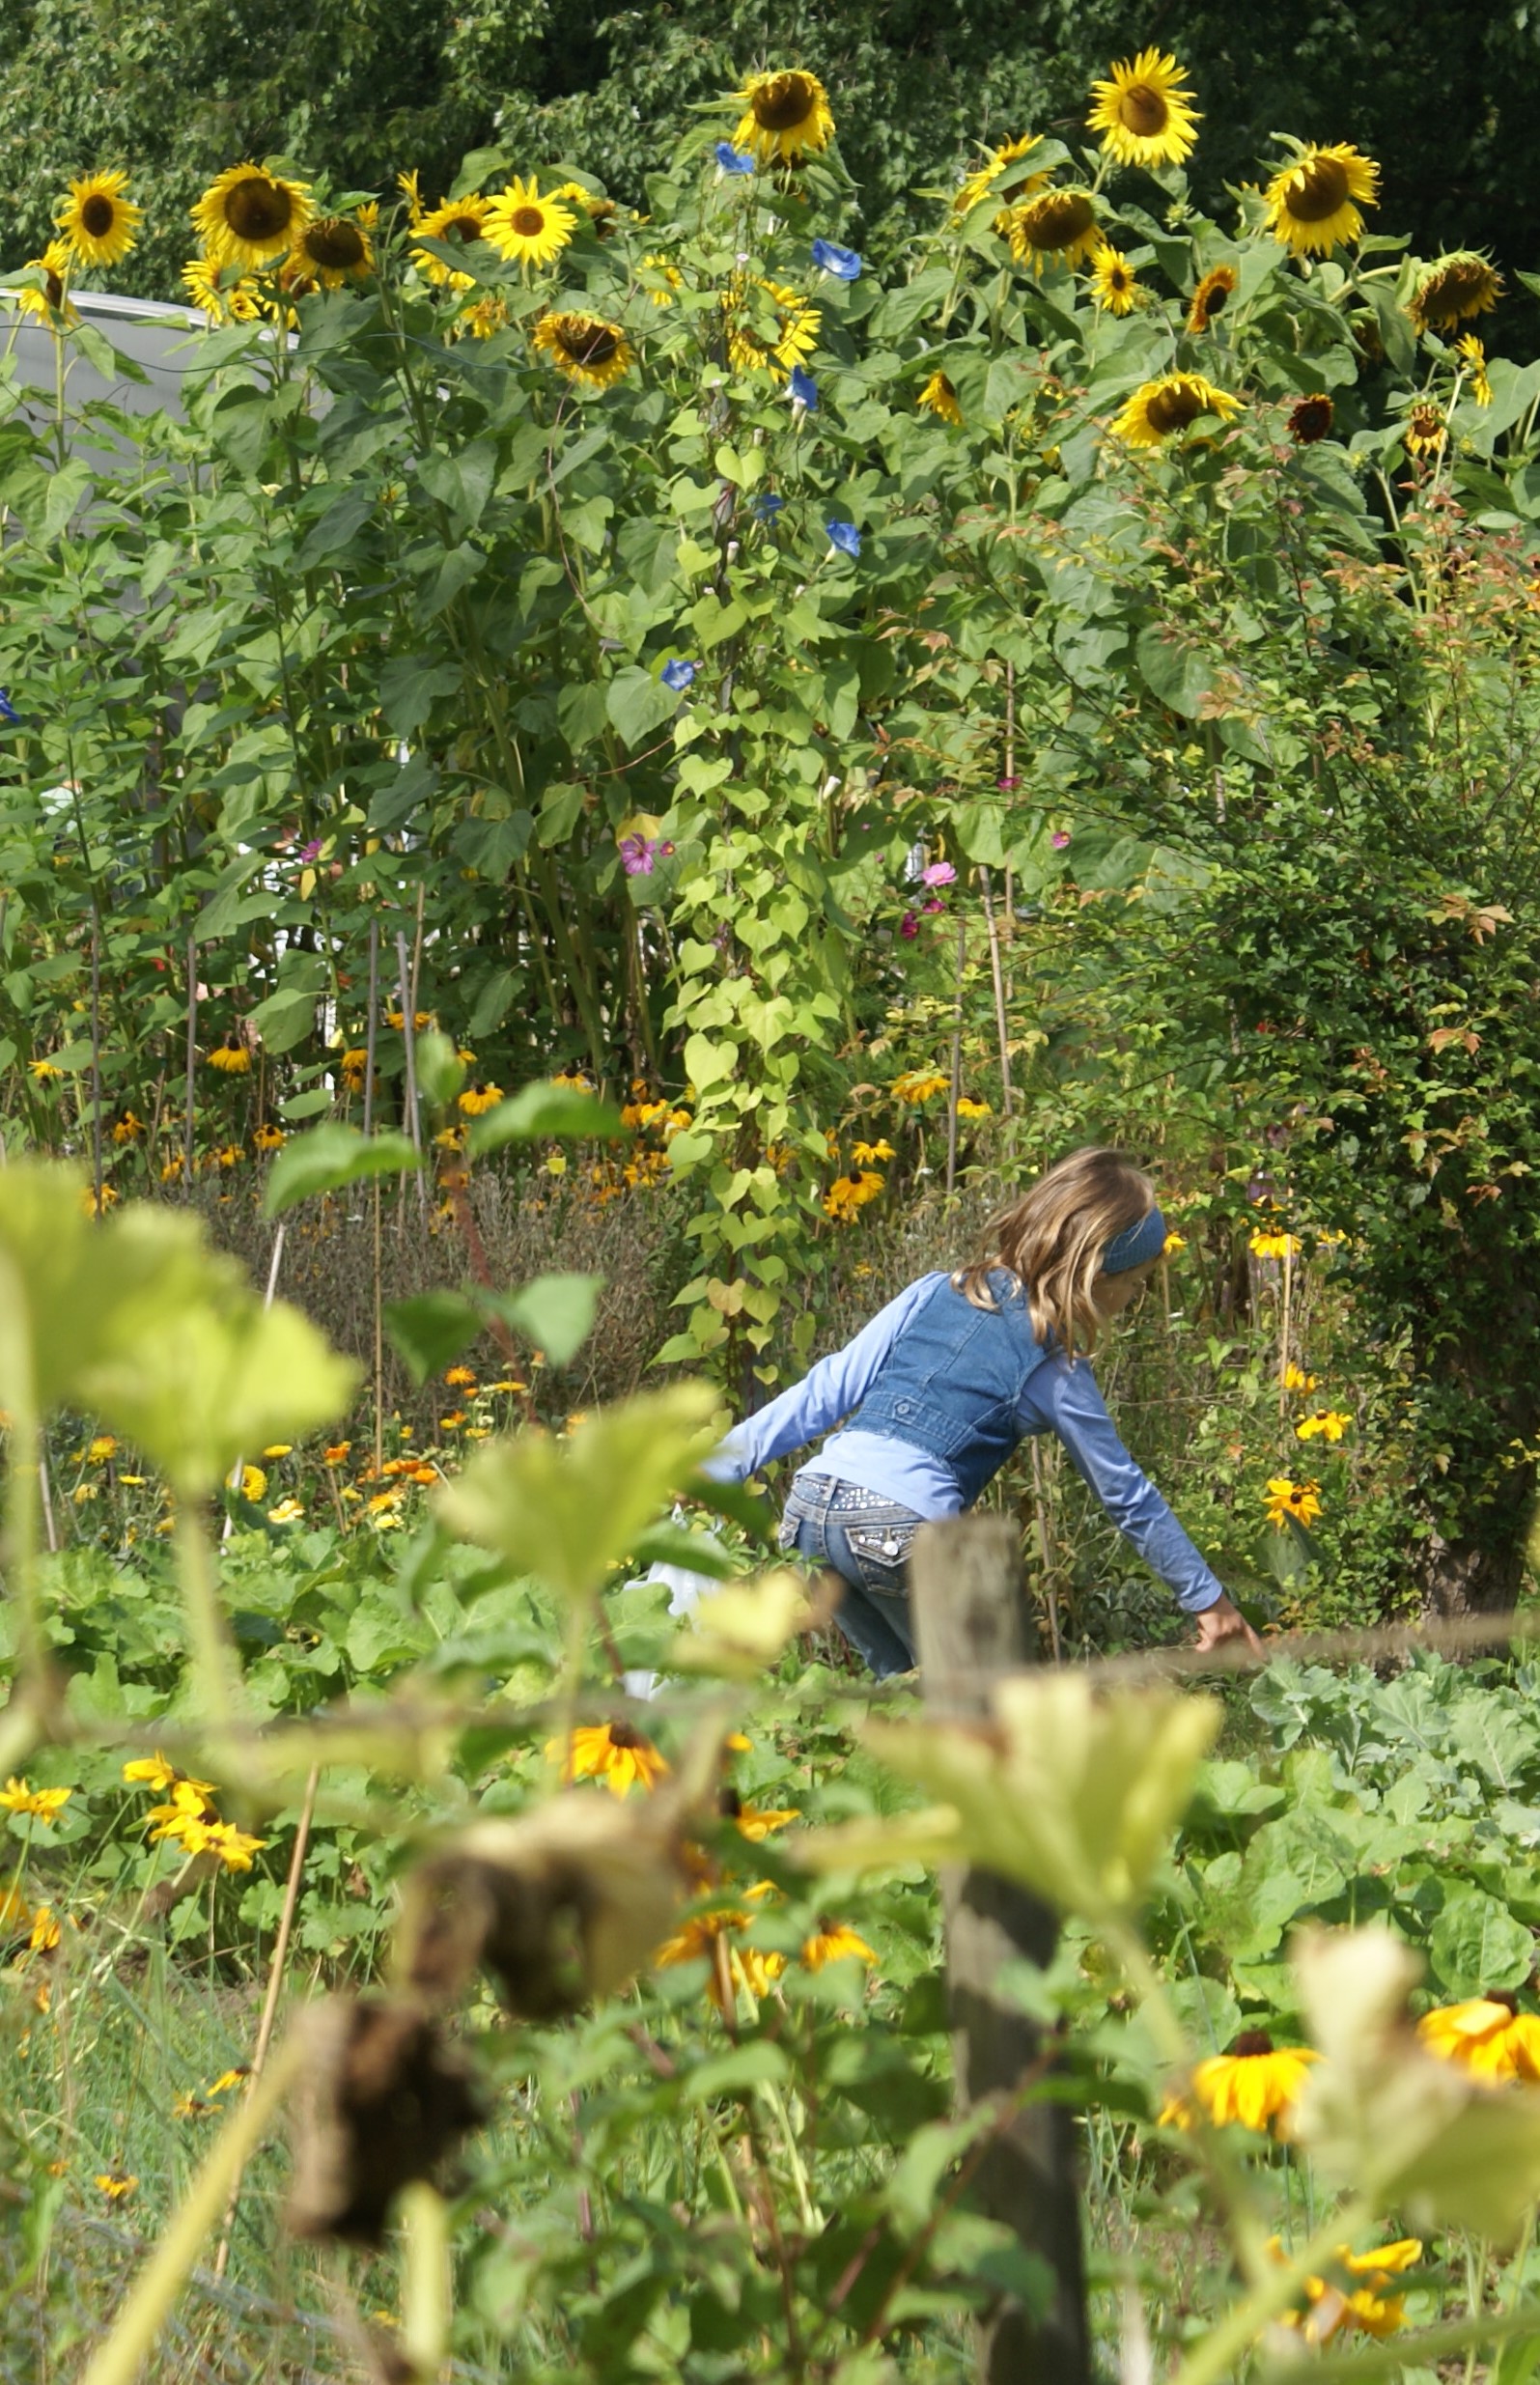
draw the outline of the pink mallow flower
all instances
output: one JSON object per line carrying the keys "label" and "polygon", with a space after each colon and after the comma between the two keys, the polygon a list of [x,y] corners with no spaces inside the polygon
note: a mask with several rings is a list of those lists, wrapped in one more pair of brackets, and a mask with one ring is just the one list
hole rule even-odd
{"label": "pink mallow flower", "polygon": [[1071,834],[1067,831],[1054,831],[1050,838],[1050,845],[1055,850],[1061,850],[1067,847],[1071,841]]}
{"label": "pink mallow flower", "polygon": [[900,921],[900,935],[907,940],[913,940],[919,934],[919,919],[913,911],[907,911]]}
{"label": "pink mallow flower", "polygon": [[618,851],[627,876],[645,876],[653,873],[659,849],[658,842],[633,833],[619,840]]}
{"label": "pink mallow flower", "polygon": [[920,883],[931,889],[955,883],[957,875],[955,867],[949,862],[943,860],[930,864],[921,871]]}

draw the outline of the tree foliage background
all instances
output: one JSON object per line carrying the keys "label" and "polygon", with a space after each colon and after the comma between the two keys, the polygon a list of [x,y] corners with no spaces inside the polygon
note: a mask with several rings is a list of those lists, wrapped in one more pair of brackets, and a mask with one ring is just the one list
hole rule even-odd
{"label": "tree foliage background", "polygon": [[[1177,49],[1190,68],[1205,121],[1192,179],[1196,205],[1218,214],[1280,126],[1310,140],[1354,140],[1384,165],[1382,220],[1409,233],[1414,253],[1483,245],[1511,268],[1540,254],[1540,189],[1529,168],[1531,126],[1525,99],[1540,63],[1540,17],[1525,4],[1476,9],[1431,0],[1411,11],[1391,0],[1281,0],[1267,9],[1062,0],[799,0],[772,12],[748,0],[678,0],[602,15],[573,0],[321,0],[300,14],[265,0],[232,11],[215,0],[6,0],[8,75],[0,98],[0,186],[15,196],[6,251],[46,239],[53,192],[70,172],[127,163],[160,231],[136,256],[123,286],[179,296],[177,221],[206,179],[239,154],[293,154],[341,185],[376,185],[382,170],[419,166],[433,195],[447,187],[466,152],[490,143],[578,160],[631,205],[683,108],[714,99],[746,65],[796,54],[842,94],[841,149],[857,189],[845,229],[879,257],[915,227],[914,189],[947,180],[977,142],[1034,128],[1074,137],[1083,123],[1085,88],[1110,58],[1153,41]],[[1531,352],[1540,337],[1534,310],[1520,337],[1512,308],[1508,352]]]}

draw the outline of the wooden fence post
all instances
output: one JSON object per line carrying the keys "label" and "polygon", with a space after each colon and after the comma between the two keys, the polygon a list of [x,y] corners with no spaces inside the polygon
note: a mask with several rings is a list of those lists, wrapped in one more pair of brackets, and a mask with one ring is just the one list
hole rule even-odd
{"label": "wooden fence post", "polygon": [[[968,2201],[986,2215],[1009,2226],[1025,2248],[1046,2262],[1055,2281],[1051,2304],[1040,2318],[1010,2301],[981,2328],[980,2385],[1088,2385],[1091,2377],[1073,2115],[1062,2103],[1028,2103],[988,2149],[973,2179]],[[948,1717],[986,1716],[990,1682],[1038,1659],[1036,1623],[1025,1595],[1017,1529],[1003,1517],[984,1516],[928,1525],[915,1538],[910,1582],[924,1697]],[[986,1870],[954,1868],[941,1872],[958,2110],[1015,2089],[1041,2054],[1042,2032],[994,1988],[1000,1969],[1015,1956],[1045,1966],[1052,1956],[1057,1927],[1053,1914],[1026,1891]]]}

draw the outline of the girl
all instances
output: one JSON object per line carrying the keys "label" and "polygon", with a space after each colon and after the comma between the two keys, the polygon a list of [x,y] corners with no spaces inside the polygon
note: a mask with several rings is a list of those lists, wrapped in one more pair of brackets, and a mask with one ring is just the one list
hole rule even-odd
{"label": "girl", "polygon": [[1113,1521],[1196,1620],[1200,1649],[1237,1639],[1263,1652],[1254,1635],[1167,1505],[1120,1443],[1081,1351],[1142,1292],[1163,1250],[1166,1230],[1150,1178],[1115,1152],[1092,1147],[1070,1154],[990,1225],[987,1257],[952,1275],[932,1272],[907,1287],[849,1343],[728,1435],[708,1471],[738,1481],[838,1424],[818,1457],[795,1474],[785,1507],[780,1546],[834,1569],[846,1585],[837,1622],[879,1677],[909,1670],[915,1662],[905,1577],[909,1553],[919,1524],[969,1508],[1025,1435],[1053,1430]]}

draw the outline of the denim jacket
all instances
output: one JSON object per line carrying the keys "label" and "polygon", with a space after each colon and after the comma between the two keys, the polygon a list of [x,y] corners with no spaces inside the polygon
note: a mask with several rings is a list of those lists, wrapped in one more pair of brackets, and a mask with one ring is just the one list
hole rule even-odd
{"label": "denim jacket", "polygon": [[1009,1276],[998,1270],[988,1278],[994,1308],[976,1307],[942,1276],[910,1315],[847,1429],[910,1443],[943,1464],[955,1478],[965,1506],[971,1506],[1022,1439],[1022,1401],[1027,1381],[1048,1355],[1034,1335],[1026,1297]]}

